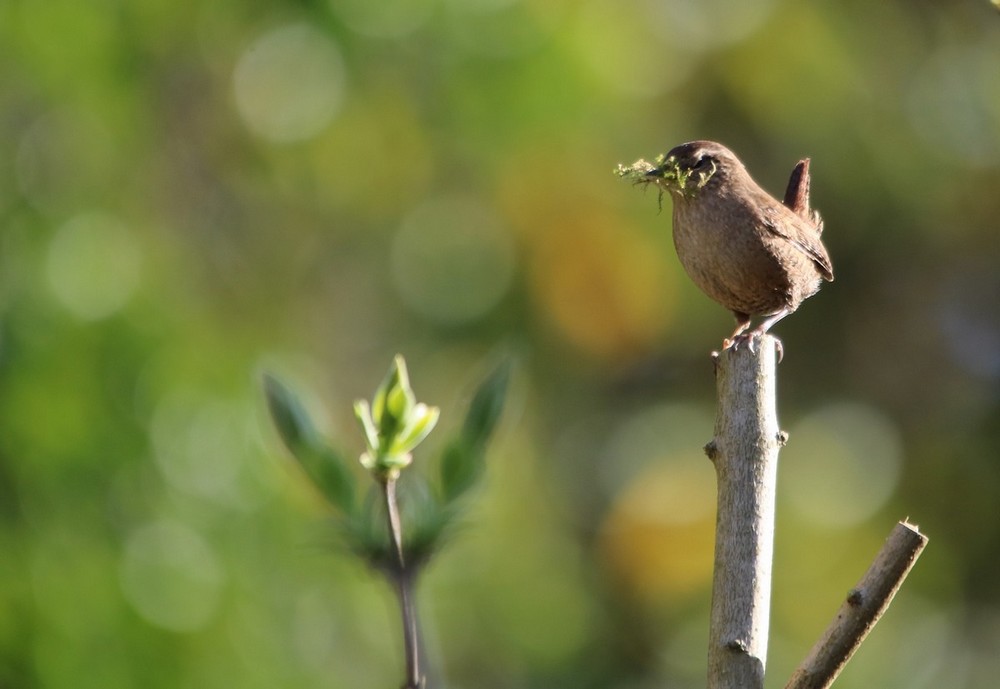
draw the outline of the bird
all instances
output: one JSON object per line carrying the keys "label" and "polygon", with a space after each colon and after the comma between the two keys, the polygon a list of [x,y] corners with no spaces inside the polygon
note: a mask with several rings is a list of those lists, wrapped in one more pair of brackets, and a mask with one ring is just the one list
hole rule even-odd
{"label": "bird", "polygon": [[[764,335],[775,323],[797,310],[803,300],[817,293],[823,281],[834,281],[832,262],[821,238],[823,223],[818,213],[808,209],[808,159],[802,161],[793,173],[784,205],[756,183],[738,157],[721,143],[699,140],[678,145],[652,163],[641,160],[629,167],[619,165],[618,173],[642,184],[653,184],[672,198],[672,239],[682,268],[701,291],[733,313],[737,327],[723,342],[723,349],[736,348],[744,341],[753,352],[755,339]],[[763,318],[753,330],[749,330],[754,316]]]}

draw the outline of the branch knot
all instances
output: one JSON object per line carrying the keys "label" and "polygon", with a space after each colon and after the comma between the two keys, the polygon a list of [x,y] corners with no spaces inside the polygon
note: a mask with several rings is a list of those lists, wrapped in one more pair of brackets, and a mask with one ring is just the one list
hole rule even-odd
{"label": "branch knot", "polygon": [[718,448],[715,438],[706,444],[703,449],[708,458],[713,462],[715,461],[718,455]]}

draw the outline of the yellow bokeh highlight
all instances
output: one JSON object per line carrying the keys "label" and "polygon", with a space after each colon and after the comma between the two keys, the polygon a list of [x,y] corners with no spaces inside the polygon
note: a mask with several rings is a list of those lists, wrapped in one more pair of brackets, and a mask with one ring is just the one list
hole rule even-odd
{"label": "yellow bokeh highlight", "polygon": [[573,224],[554,228],[539,239],[530,267],[530,277],[534,295],[563,335],[587,353],[608,358],[634,356],[650,348],[664,329],[666,312],[664,296],[668,293],[668,281],[657,248],[637,234],[614,232],[612,219],[578,216]]}
{"label": "yellow bokeh highlight", "polygon": [[550,150],[545,154],[513,159],[499,185],[500,202],[523,244],[530,295],[547,323],[585,354],[606,359],[627,360],[647,354],[656,344],[673,315],[676,298],[675,282],[666,262],[663,247],[617,214],[593,191],[607,185],[603,178],[595,178],[595,171],[582,165],[580,175],[566,173],[583,152],[561,156]]}
{"label": "yellow bokeh highlight", "polygon": [[653,467],[639,475],[619,495],[604,522],[599,541],[599,549],[610,571],[633,597],[651,603],[689,600],[695,594],[711,586],[714,544],[714,497],[696,488],[704,483],[698,480],[692,485],[703,500],[712,501],[713,509],[699,510],[700,518],[688,521],[676,519],[676,507],[668,497],[679,493],[678,487],[686,484],[685,476],[676,474],[676,465]]}

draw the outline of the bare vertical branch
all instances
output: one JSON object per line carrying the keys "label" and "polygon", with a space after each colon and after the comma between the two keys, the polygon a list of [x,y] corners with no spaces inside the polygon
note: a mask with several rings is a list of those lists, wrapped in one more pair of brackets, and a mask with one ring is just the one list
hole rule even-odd
{"label": "bare vertical branch", "polygon": [[895,527],[870,567],[855,588],[851,591],[832,622],[786,685],[786,689],[825,689],[831,685],[887,608],[928,541],[915,525],[902,520]]}
{"label": "bare vertical branch", "polygon": [[760,689],[763,685],[768,639],[777,459],[784,436],[778,427],[775,395],[776,357],[775,338],[766,334],[756,341],[756,354],[746,346],[725,350],[716,359],[718,406],[715,436],[705,449],[716,468],[718,484],[718,504],[710,634],[708,689]]}

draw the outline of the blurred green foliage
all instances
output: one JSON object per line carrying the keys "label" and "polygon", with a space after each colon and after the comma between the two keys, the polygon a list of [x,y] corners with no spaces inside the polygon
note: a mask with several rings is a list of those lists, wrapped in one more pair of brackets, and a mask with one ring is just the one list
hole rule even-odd
{"label": "blurred green foliage", "polygon": [[[298,395],[271,374],[263,375],[263,391],[271,419],[284,445],[325,500],[338,512],[335,518],[347,549],[355,552],[372,567],[394,578],[404,562],[411,582],[461,519],[460,500],[483,475],[486,446],[500,419],[510,375],[510,361],[503,362],[476,388],[460,429],[446,445],[437,464],[438,481],[431,481],[420,472],[402,472],[413,463],[413,449],[422,442],[438,421],[440,409],[416,402],[403,356],[397,355],[371,401],[355,400],[354,411],[367,447],[358,461],[371,474],[366,479],[368,498],[359,504],[355,497],[358,486],[343,455],[327,440],[321,437]],[[385,501],[406,506],[401,522],[399,550],[390,549]],[[402,498],[381,498],[387,482],[395,482],[406,475]]]}
{"label": "blurred green foliage", "polygon": [[518,350],[522,364],[465,531],[426,573],[421,599],[438,675],[455,687],[695,687],[703,685],[714,493],[712,470],[699,449],[710,436],[714,403],[708,353],[730,329],[729,315],[698,293],[680,272],[669,240],[669,213],[609,174],[615,163],[653,156],[686,139],[715,138],[735,150],[765,187],[779,194],[796,160],[812,157],[812,204],[823,213],[837,280],[776,329],[785,342],[778,409],[792,440],[782,454],[769,677],[780,687],[898,518],[908,514],[932,540],[899,597],[837,687],[994,687],[1000,638],[1000,307],[1000,16],[988,1],[875,3],[708,0],[329,0],[313,2],[3,0],[0,15],[0,687],[386,687],[402,676],[390,595],[353,560],[329,552],[326,506],[284,462],[261,402],[255,372],[264,367],[327,403],[319,432],[352,438],[351,400],[366,394],[394,352],[405,352],[421,395],[448,411],[499,342]]}

